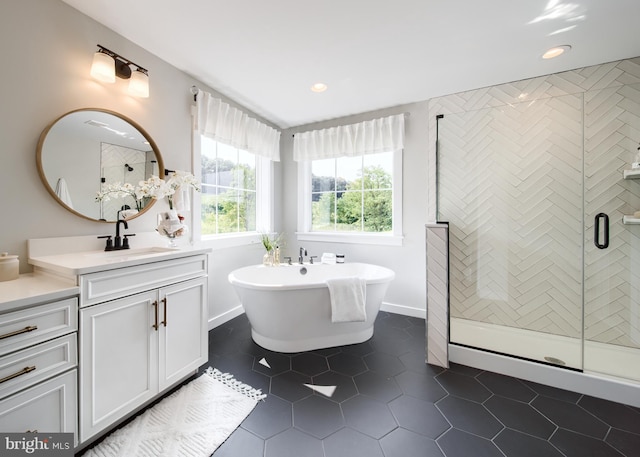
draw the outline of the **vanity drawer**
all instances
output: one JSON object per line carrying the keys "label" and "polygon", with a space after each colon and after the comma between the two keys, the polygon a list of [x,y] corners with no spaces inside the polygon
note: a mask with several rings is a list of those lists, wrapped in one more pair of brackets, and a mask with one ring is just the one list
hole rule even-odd
{"label": "vanity drawer", "polygon": [[77,414],[77,370],[72,370],[36,385],[0,401],[0,430],[6,433],[22,433],[26,432],[53,433],[74,433],[77,438],[77,428],[76,424]]}
{"label": "vanity drawer", "polygon": [[77,352],[76,333],[72,333],[41,344],[0,357],[0,399],[25,388],[77,366]]}
{"label": "vanity drawer", "polygon": [[207,255],[198,255],[128,267],[81,275],[79,281],[82,299],[81,307],[87,306],[150,290],[167,285],[207,275]]}
{"label": "vanity drawer", "polygon": [[0,357],[10,352],[17,350],[73,332],[77,331],[78,311],[78,297],[73,297],[67,299],[36,306],[18,311],[7,313],[0,315]]}

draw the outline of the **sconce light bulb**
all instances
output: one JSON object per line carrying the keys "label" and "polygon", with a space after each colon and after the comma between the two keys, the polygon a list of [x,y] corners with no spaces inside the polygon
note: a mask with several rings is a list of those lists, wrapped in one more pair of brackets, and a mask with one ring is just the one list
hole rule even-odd
{"label": "sconce light bulb", "polygon": [[90,73],[93,78],[106,83],[115,83],[115,60],[108,54],[99,51],[94,54],[93,62]]}
{"label": "sconce light bulb", "polygon": [[132,95],[138,97],[145,98],[149,98],[149,79],[148,75],[143,72],[139,70],[135,70],[137,71],[132,72],[129,84],[128,92]]}

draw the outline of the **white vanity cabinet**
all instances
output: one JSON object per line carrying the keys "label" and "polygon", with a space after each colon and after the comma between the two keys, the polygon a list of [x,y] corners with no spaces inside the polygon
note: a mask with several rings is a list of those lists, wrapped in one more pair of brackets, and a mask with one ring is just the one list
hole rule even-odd
{"label": "white vanity cabinet", "polygon": [[77,438],[77,366],[78,288],[47,278],[42,278],[29,274],[9,282],[0,282],[0,430],[7,432],[73,433]]}
{"label": "white vanity cabinet", "polygon": [[81,290],[79,364],[80,406],[80,441],[84,442],[105,430],[194,372],[208,361],[207,305],[207,256],[201,254],[82,275],[78,279]]}

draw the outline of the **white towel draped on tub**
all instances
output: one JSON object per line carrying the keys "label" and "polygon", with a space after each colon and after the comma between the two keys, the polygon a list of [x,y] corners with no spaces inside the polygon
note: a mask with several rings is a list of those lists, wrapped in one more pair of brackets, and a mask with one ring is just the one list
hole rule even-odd
{"label": "white towel draped on tub", "polygon": [[347,278],[327,279],[326,283],[329,289],[332,313],[332,322],[362,322],[366,320],[366,312],[365,308],[366,294],[366,280],[358,277],[345,277]]}

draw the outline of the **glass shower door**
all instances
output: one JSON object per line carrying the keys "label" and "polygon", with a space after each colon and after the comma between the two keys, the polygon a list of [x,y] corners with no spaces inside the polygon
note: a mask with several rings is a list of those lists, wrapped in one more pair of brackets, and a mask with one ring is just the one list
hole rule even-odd
{"label": "glass shower door", "polygon": [[633,213],[640,212],[640,170],[632,171],[632,162],[640,162],[640,84],[636,83],[449,115],[440,120],[438,167],[438,220],[450,222],[450,341],[457,344],[640,382],[640,218]]}
{"label": "glass shower door", "polygon": [[640,83],[585,93],[585,243],[584,370],[640,381],[640,219],[632,217],[640,208],[640,173],[626,172],[636,160],[640,139]]}
{"label": "glass shower door", "polygon": [[583,97],[580,93],[444,116],[440,123],[438,169],[438,219],[450,222],[450,341],[455,343],[577,369],[582,369],[583,250]]}

